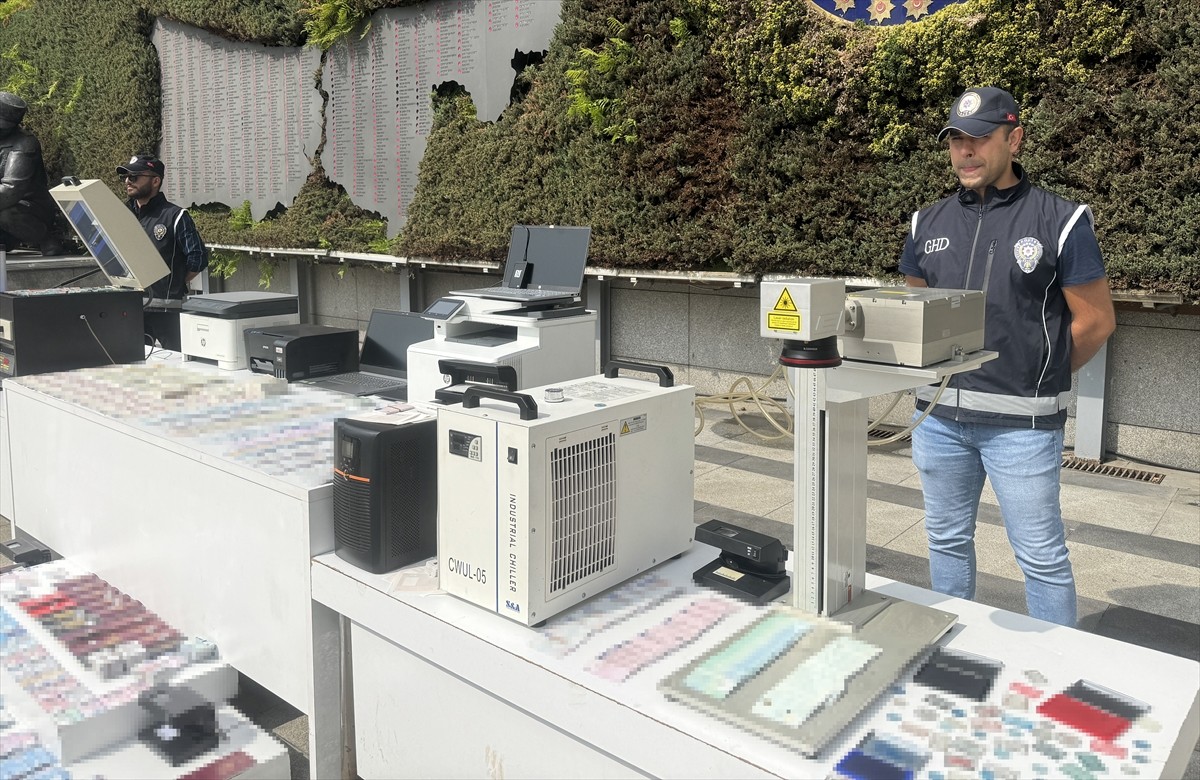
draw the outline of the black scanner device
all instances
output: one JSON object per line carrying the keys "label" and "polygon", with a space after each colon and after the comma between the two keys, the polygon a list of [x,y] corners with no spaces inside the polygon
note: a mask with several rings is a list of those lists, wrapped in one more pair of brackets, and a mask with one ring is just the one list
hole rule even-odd
{"label": "black scanner device", "polygon": [[718,558],[693,573],[694,582],[754,604],[765,604],[787,593],[792,582],[786,572],[787,549],[779,539],[715,519],[702,524],[695,529],[695,540],[718,548],[722,552]]}

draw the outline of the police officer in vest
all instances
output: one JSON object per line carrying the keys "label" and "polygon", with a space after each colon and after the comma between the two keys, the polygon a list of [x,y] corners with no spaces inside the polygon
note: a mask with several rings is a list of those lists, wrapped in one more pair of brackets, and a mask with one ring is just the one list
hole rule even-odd
{"label": "police officer in vest", "polygon": [[[1033,186],[1014,158],[1024,137],[1017,104],[1008,92],[991,86],[967,90],[954,103],[938,140],[948,140],[949,159],[961,186],[956,193],[914,214],[899,266],[910,286],[983,290],[986,296],[985,349],[998,351],[999,357],[955,378],[913,436],[913,460],[922,478],[933,589],[957,597],[973,599],[976,585],[975,526],[983,483],[988,477],[997,496],[1008,538],[1024,575],[1028,613],[1034,617],[1071,627],[1076,621],[1076,591],[1060,509],[1059,478],[1070,377],[1098,351],[1115,329],[1115,314],[1090,209]],[[932,402],[936,387],[918,391],[918,414]]]}
{"label": "police officer in vest", "polygon": [[63,248],[58,220],[60,212],[48,190],[47,179],[40,143],[36,137],[20,127],[27,110],[27,103],[16,94],[0,91],[0,242],[9,250],[22,243],[38,248],[44,256],[61,255]]}
{"label": "police officer in vest", "polygon": [[181,344],[178,303],[186,297],[187,283],[207,267],[209,254],[192,219],[186,210],[168,201],[160,191],[166,168],[161,160],[149,155],[136,155],[115,170],[123,181],[128,199],[127,205],[137,218],[169,268],[169,274],[153,284],[147,292],[151,300],[145,311],[145,330],[152,343],[156,341],[165,349],[180,351]]}

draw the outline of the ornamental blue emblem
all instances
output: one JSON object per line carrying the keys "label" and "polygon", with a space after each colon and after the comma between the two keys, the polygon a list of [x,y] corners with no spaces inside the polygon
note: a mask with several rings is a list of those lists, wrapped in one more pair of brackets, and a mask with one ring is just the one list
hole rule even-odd
{"label": "ornamental blue emblem", "polygon": [[1017,265],[1026,274],[1031,273],[1037,266],[1039,261],[1043,254],[1043,245],[1036,237],[1025,237],[1018,240],[1014,245],[1014,254]]}
{"label": "ornamental blue emblem", "polygon": [[879,26],[904,24],[917,21],[946,7],[960,3],[966,0],[808,0],[811,4],[837,19],[849,23],[860,21]]}

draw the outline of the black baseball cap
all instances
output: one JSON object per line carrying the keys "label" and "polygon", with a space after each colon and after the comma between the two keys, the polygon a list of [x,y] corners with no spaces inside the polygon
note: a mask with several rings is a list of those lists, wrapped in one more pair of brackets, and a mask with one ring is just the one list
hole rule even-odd
{"label": "black baseball cap", "polygon": [[1004,90],[994,87],[982,87],[968,90],[958,97],[951,108],[947,125],[938,133],[938,141],[942,140],[950,130],[954,129],[973,137],[984,137],[1001,125],[1019,126],[1019,107],[1011,94]]}
{"label": "black baseball cap", "polygon": [[116,171],[118,175],[134,174],[148,172],[163,178],[166,170],[163,162],[157,158],[149,155],[135,155],[125,164],[117,167]]}

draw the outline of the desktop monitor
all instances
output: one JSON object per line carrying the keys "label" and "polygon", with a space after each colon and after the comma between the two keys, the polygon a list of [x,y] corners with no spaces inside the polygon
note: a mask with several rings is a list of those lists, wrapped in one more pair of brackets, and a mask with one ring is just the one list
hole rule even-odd
{"label": "desktop monitor", "polygon": [[63,183],[49,191],[87,249],[97,261],[113,286],[145,290],[169,273],[168,267],[134,215],[125,204],[101,180],[85,180],[77,183]]}

